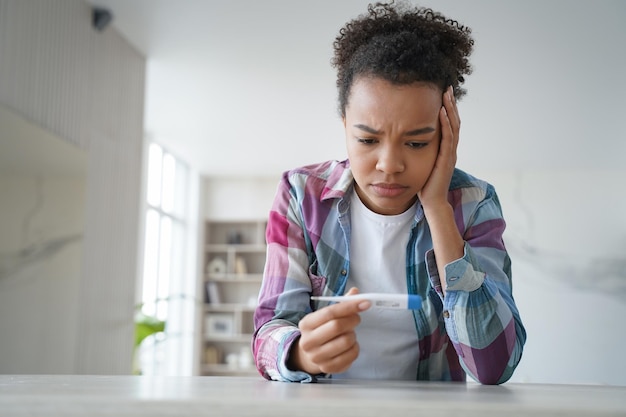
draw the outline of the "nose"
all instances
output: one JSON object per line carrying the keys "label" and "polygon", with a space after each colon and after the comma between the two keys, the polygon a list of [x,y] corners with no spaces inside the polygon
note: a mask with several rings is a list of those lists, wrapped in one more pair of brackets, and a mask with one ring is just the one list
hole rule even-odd
{"label": "nose", "polygon": [[402,172],[404,170],[405,166],[402,156],[402,152],[394,146],[387,145],[380,148],[380,151],[377,159],[376,168],[379,171],[388,174],[394,174]]}

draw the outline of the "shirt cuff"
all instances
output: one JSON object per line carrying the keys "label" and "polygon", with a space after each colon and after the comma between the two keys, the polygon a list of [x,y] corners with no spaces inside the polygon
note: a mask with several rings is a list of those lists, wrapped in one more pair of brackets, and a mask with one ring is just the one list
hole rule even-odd
{"label": "shirt cuff", "polygon": [[[474,257],[471,248],[467,242],[464,243],[464,253],[463,257],[449,263],[445,266],[446,284],[446,291],[462,291],[471,292],[477,290],[484,283],[485,273],[480,270]],[[434,250],[432,249],[426,252],[426,264],[432,287],[441,295],[442,294],[441,285],[441,278],[437,267]]]}
{"label": "shirt cuff", "polygon": [[288,368],[287,365],[289,358],[290,351],[296,339],[300,337],[300,331],[294,331],[286,337],[283,340],[280,345],[280,351],[278,359],[278,370],[281,376],[285,381],[292,382],[298,382],[305,383],[316,382],[316,377],[303,371],[295,371]]}

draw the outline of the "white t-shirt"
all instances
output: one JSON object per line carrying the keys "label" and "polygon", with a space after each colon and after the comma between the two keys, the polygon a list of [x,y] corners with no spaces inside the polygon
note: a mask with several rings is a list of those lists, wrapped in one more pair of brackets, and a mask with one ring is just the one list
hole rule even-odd
{"label": "white t-shirt", "polygon": [[[409,237],[410,227],[415,215],[416,204],[400,215],[380,215],[369,210],[360,200],[357,193],[353,191],[351,198],[350,274],[346,288],[357,287],[360,292],[407,293],[406,270],[406,249]],[[415,380],[419,353],[419,349],[414,319],[411,310],[379,309],[370,309],[361,314],[361,323],[355,330],[360,349],[360,355],[347,372],[333,375],[334,378]]]}

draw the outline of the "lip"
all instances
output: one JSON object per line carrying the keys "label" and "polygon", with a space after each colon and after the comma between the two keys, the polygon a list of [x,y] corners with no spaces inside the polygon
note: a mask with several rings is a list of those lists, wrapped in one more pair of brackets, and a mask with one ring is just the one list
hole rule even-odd
{"label": "lip", "polygon": [[408,187],[404,186],[400,184],[390,183],[375,183],[370,186],[373,191],[378,195],[382,197],[396,197],[404,193]]}

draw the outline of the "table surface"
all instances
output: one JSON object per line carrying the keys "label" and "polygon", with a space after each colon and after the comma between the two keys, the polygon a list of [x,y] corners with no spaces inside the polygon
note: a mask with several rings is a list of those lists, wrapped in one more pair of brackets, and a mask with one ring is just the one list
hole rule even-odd
{"label": "table surface", "polygon": [[626,416],[626,386],[525,384],[506,384],[499,386],[485,386],[473,383],[408,382],[402,381],[366,381],[324,380],[314,384],[270,382],[258,377],[158,377],[136,376],[14,375],[0,375],[0,416],[187,416],[317,416],[348,415],[390,417],[395,415],[454,416],[534,416]]}

